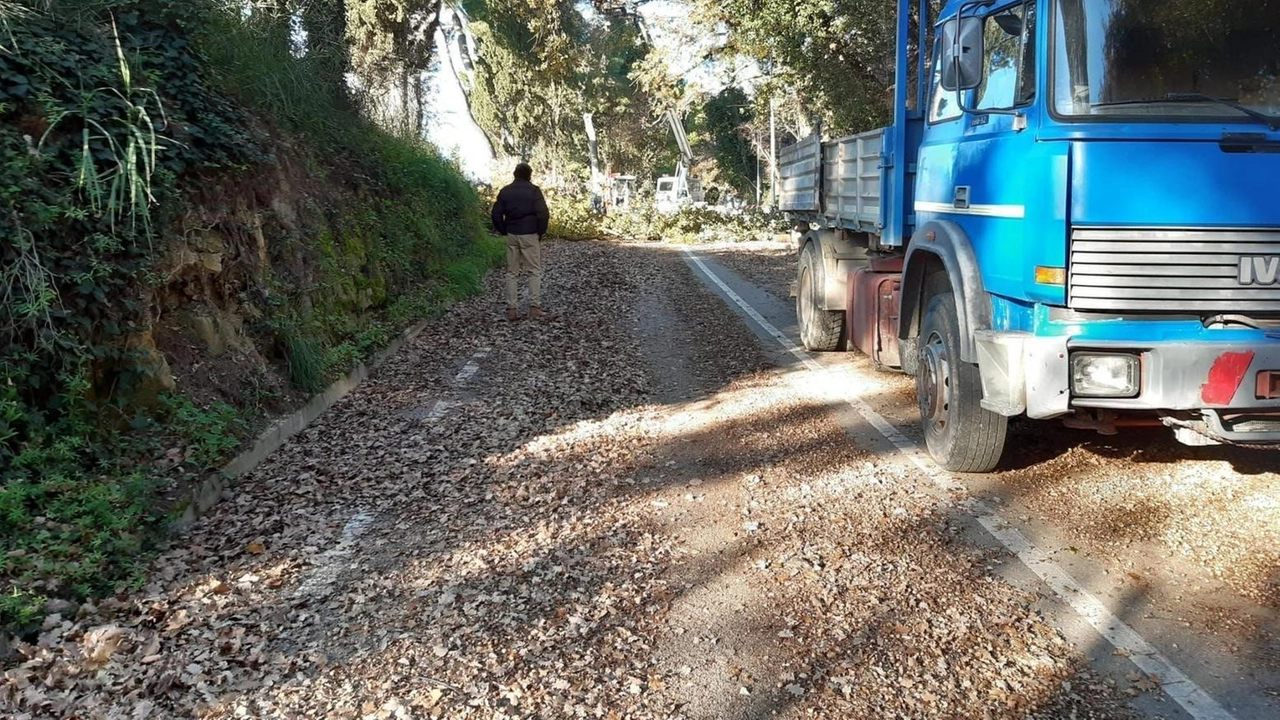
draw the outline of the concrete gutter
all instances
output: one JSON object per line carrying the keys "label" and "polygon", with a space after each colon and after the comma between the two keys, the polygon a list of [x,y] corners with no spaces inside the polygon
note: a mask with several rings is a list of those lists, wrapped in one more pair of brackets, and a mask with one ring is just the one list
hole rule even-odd
{"label": "concrete gutter", "polygon": [[[415,324],[377,353],[366,363],[362,363],[322,392],[312,397],[304,407],[275,421],[257,437],[252,447],[236,457],[219,472],[206,477],[191,488],[177,502],[170,528],[178,534],[190,529],[201,516],[217,503],[237,480],[252,471],[291,437],[304,429],[333,405],[357,387],[373,370],[419,335],[431,320],[427,319]],[[16,654],[13,649],[14,636],[0,631],[0,663],[12,660]]]}
{"label": "concrete gutter", "polygon": [[194,485],[176,505],[175,518],[169,523],[172,530],[179,533],[189,530],[197,520],[220,500],[227,489],[239,479],[255,469],[290,438],[300,432],[363,382],[372,371],[414,339],[426,328],[431,319],[425,319],[410,327],[366,362],[361,363],[346,375],[312,398],[300,409],[275,421],[258,436],[251,447],[234,458],[221,471],[203,479]]}

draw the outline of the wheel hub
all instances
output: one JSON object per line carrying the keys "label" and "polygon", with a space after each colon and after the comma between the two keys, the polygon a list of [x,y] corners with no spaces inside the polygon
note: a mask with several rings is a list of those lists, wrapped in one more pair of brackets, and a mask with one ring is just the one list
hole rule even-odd
{"label": "wheel hub", "polygon": [[949,408],[949,391],[950,387],[949,366],[945,348],[941,338],[934,334],[920,349],[920,363],[918,371],[919,384],[918,393],[923,418],[928,422],[945,427],[947,412]]}

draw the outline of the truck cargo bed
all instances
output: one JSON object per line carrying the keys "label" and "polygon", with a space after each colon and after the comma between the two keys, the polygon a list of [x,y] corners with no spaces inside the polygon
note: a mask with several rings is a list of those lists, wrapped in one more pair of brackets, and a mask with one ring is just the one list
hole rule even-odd
{"label": "truck cargo bed", "polygon": [[885,128],[824,143],[816,136],[810,136],[779,152],[779,209],[811,223],[877,234],[882,226],[882,160]]}

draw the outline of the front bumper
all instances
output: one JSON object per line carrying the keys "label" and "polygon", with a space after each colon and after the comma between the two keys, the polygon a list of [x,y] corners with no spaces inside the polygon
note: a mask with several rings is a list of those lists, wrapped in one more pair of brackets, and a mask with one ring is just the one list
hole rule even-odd
{"label": "front bumper", "polygon": [[1224,410],[1280,410],[1280,399],[1259,398],[1257,394],[1257,378],[1260,372],[1280,371],[1280,342],[1252,343],[1170,342],[1137,347],[1132,344],[1073,341],[1067,343],[1068,352],[1087,350],[1138,354],[1141,365],[1140,393],[1134,398],[1099,398],[1071,397],[1071,407],[1110,409],[1120,411],[1148,410],[1191,411],[1207,409]]}
{"label": "front bumper", "polygon": [[[981,331],[975,334],[984,394],[983,407],[1010,416],[1024,412],[1032,418],[1049,418],[1064,415],[1078,409],[1098,409],[1127,412],[1187,413],[1206,417],[1213,430],[1231,432],[1227,418],[1240,414],[1261,415],[1280,412],[1280,397],[1260,397],[1259,374],[1269,371],[1280,373],[1280,339],[1261,335],[1257,341],[1174,341],[1137,343],[1129,341],[1089,339],[1078,336],[1036,336],[1029,333]],[[1138,395],[1128,398],[1084,397],[1074,394],[1070,385],[1070,354],[1083,351],[1130,354],[1140,357],[1141,376]]]}
{"label": "front bumper", "polygon": [[[1115,399],[1072,397],[1072,407],[1110,410],[1118,412],[1156,410],[1183,442],[1189,444],[1227,442],[1243,444],[1280,443],[1280,397],[1275,397],[1269,375],[1280,372],[1280,342],[1239,343],[1173,342],[1152,345],[1139,353],[1142,371],[1140,394],[1135,398]],[[1125,351],[1119,344],[1103,345],[1071,342],[1068,350],[1089,349]]]}

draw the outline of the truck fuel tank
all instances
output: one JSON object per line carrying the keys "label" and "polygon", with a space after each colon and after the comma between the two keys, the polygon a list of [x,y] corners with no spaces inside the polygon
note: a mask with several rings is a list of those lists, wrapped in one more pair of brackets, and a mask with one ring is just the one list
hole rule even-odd
{"label": "truck fuel tank", "polygon": [[846,334],[850,345],[864,353],[879,367],[898,369],[902,366],[897,335],[903,261],[901,257],[871,258],[868,264],[850,272],[847,284]]}

